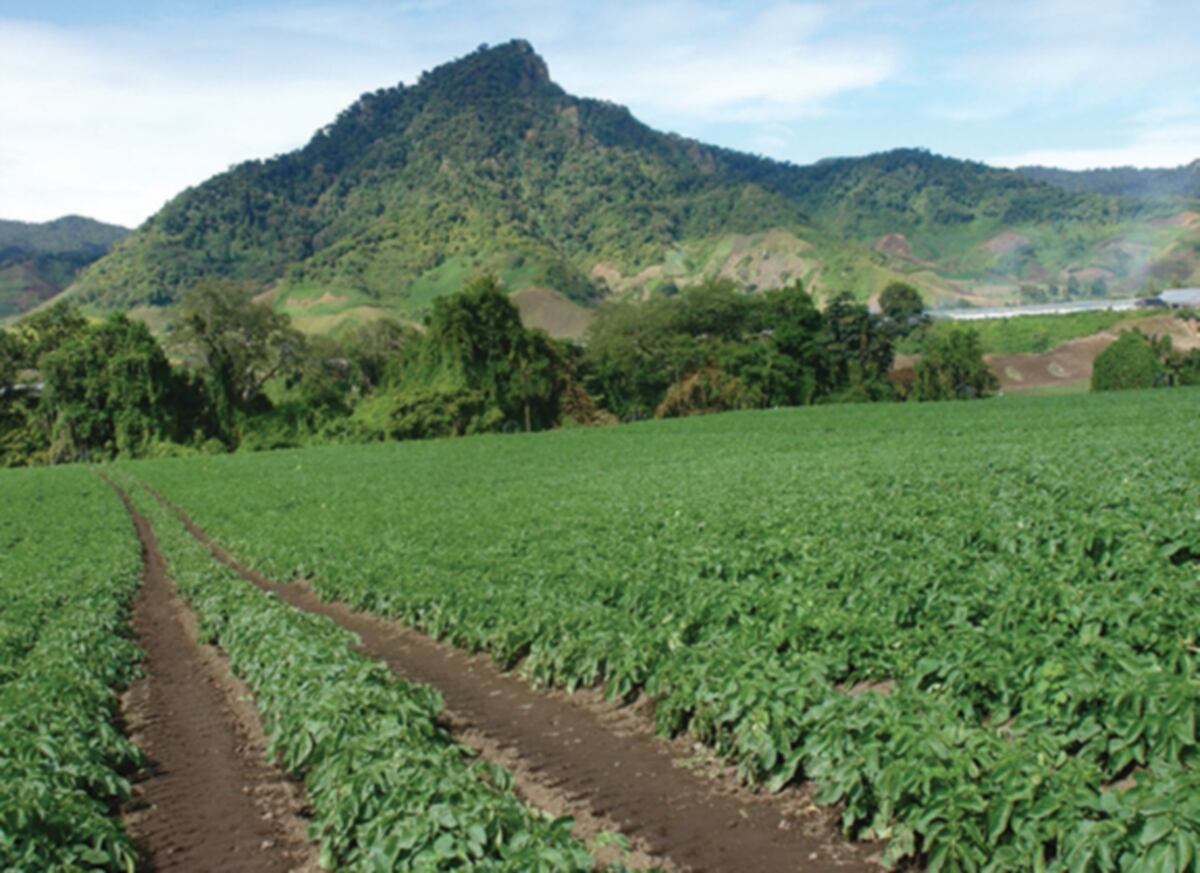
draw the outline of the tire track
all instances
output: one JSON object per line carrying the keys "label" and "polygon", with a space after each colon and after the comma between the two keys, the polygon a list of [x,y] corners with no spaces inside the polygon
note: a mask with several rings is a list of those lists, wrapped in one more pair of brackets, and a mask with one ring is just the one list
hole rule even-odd
{"label": "tire track", "polygon": [[195,617],[174,590],[151,526],[118,487],[109,482],[124,503],[136,530],[143,552],[143,583],[133,604],[132,624],[135,640],[145,653],[142,676],[122,695],[121,714],[127,734],[145,751],[149,764],[135,779],[132,798],[121,812],[141,855],[140,869],[155,871],[318,871],[316,847],[306,838],[302,790],[266,761],[266,740],[246,686],[233,677],[223,656],[214,648],[199,644]]}
{"label": "tire track", "polygon": [[360,637],[362,654],[381,660],[404,678],[435,687],[444,697],[451,729],[460,739],[566,801],[569,811],[613,823],[652,857],[666,860],[673,867],[697,871],[733,871],[757,873],[878,870],[875,845],[849,844],[839,836],[829,814],[807,803],[786,804],[728,787],[692,771],[670,745],[563,694],[536,691],[483,656],[472,656],[394,621],[352,610],[344,604],[323,601],[304,583],[280,584],[241,564],[179,508],[144,482],[142,487],[171,510],[213,555],[253,584],[297,608],[331,618]]}

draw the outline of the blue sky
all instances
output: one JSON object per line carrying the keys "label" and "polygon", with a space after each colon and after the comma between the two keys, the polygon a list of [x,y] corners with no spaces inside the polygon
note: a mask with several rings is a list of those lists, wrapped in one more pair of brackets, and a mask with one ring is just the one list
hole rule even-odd
{"label": "blue sky", "polygon": [[1200,3],[1105,0],[730,2],[726,0],[482,0],[476,3],[435,0],[272,2],[105,0],[0,0],[0,217],[40,221],[73,212],[131,225],[144,220],[174,194],[245,158],[270,156],[296,147],[364,91],[415,79],[421,71],[487,43],[523,36],[544,56],[556,81],[574,93],[628,104],[646,123],[706,141],[800,163],[909,145],[1006,166],[1035,162],[1075,168],[1119,165],[1174,166],[1200,157]]}

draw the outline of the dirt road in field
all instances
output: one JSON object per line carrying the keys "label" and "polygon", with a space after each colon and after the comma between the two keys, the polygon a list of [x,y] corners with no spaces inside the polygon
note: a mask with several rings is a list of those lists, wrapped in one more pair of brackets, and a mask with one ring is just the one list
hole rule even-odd
{"label": "dirt road in field", "polygon": [[652,860],[663,860],[676,869],[757,873],[772,871],[830,871],[879,870],[872,858],[879,847],[849,845],[838,835],[830,814],[811,805],[808,793],[799,790],[774,796],[756,795],[741,787],[703,752],[685,741],[667,742],[653,736],[648,718],[598,701],[595,695],[536,691],[483,656],[471,656],[392,621],[354,611],[342,604],[324,602],[303,583],[279,584],[242,565],[173,504],[147,488],[175,512],[214,555],[256,585],[297,608],[324,615],[360,635],[363,654],[384,661],[400,676],[438,688],[445,700],[449,724],[456,737],[516,772],[520,789],[524,778],[537,788],[534,792],[557,797],[567,808],[553,811],[612,823]]}
{"label": "dirt road in field", "polygon": [[145,653],[144,674],[122,696],[121,715],[126,732],[146,753],[149,765],[135,780],[132,799],[121,812],[141,855],[140,869],[155,871],[319,871],[315,847],[305,838],[305,821],[300,815],[304,800],[299,788],[265,760],[266,740],[246,687],[229,672],[225,659],[215,648],[199,644],[194,616],[174,590],[151,527],[118,489],[134,524],[143,550],[143,583],[134,603],[132,622],[135,640]]}

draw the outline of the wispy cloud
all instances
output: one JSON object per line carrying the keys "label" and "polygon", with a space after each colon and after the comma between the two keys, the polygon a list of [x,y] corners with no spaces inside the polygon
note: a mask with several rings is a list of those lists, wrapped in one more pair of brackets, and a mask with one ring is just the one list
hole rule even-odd
{"label": "wispy cloud", "polygon": [[[597,20],[592,27],[599,36],[588,51],[567,53],[557,66],[565,83],[650,111],[700,121],[728,121],[779,122],[821,113],[831,99],[850,91],[876,86],[895,73],[901,62],[899,48],[889,40],[873,36],[848,36],[839,30],[839,20],[831,7],[783,2],[754,11],[697,3],[676,3],[666,6],[609,11],[613,22]],[[619,44],[603,36],[619,30]],[[612,64],[614,55],[625,58],[620,67]]]}
{"label": "wispy cloud", "polygon": [[1116,145],[1087,148],[1044,148],[993,157],[990,162],[998,166],[1011,167],[1038,165],[1077,170],[1124,166],[1143,167],[1174,167],[1190,163],[1200,158],[1200,119],[1190,123],[1156,126],[1134,131],[1125,142]]}
{"label": "wispy cloud", "polygon": [[180,190],[247,158],[268,156],[302,144],[311,132],[373,83],[351,73],[342,78],[315,76],[302,71],[283,76],[254,76],[231,68],[221,69],[219,58],[205,59],[193,53],[185,64],[163,62],[126,33],[108,32],[101,38],[85,38],[55,28],[0,21],[0,104],[3,108],[3,161],[0,165],[0,215],[38,221],[77,210],[127,224],[138,223]]}
{"label": "wispy cloud", "polygon": [[1193,91],[1200,78],[1200,9],[1193,0],[910,0],[485,0],[238,0],[199,4],[191,0],[113,0],[111,16],[66,0],[20,0],[21,20],[0,16],[0,216],[38,220],[73,210],[136,224],[182,188],[249,157],[265,157],[298,146],[364,91],[414,79],[421,71],[486,43],[524,36],[544,55],[556,80],[573,93],[618,101],[653,125],[729,146],[799,161],[912,144],[1008,164],[1036,161],[1071,166],[1120,163],[1174,165],[1200,156],[1200,111]]}
{"label": "wispy cloud", "polygon": [[4,163],[0,168],[0,215],[42,220],[72,210],[137,224],[179,190],[246,158],[268,156],[298,145],[363,91],[414,79],[420,71],[486,43],[524,35],[548,58],[554,76],[571,91],[623,102],[653,122],[702,136],[708,122],[774,123],[769,141],[781,143],[778,123],[819,113],[840,94],[880,84],[897,68],[899,52],[893,44],[875,37],[851,37],[840,31],[832,6],[777,1],[751,10],[719,0],[660,0],[648,3],[565,4],[548,0],[488,0],[471,4],[435,0],[395,3],[360,0],[355,2],[249,3],[204,19],[166,8],[140,25],[67,27],[0,19],[0,104],[13,134],[3,137]]}
{"label": "wispy cloud", "polygon": [[1050,106],[1059,112],[1118,105],[1126,101],[1162,100],[1191,89],[1200,71],[1194,10],[1190,15],[1178,3],[1120,0],[1014,0],[1004,4],[974,2],[958,9],[959,18],[949,25],[962,40],[939,61],[945,81],[953,86],[963,105],[940,104],[945,118],[956,112],[967,120],[971,110],[983,104],[993,112],[1016,115]]}

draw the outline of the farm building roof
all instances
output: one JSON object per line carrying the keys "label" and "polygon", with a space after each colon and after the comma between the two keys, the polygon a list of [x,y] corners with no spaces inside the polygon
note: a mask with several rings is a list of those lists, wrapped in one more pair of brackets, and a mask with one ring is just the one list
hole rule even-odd
{"label": "farm building roof", "polygon": [[1187,288],[1185,289],[1174,289],[1161,292],[1159,296],[1163,301],[1172,306],[1177,306],[1200,307],[1200,288]]}

